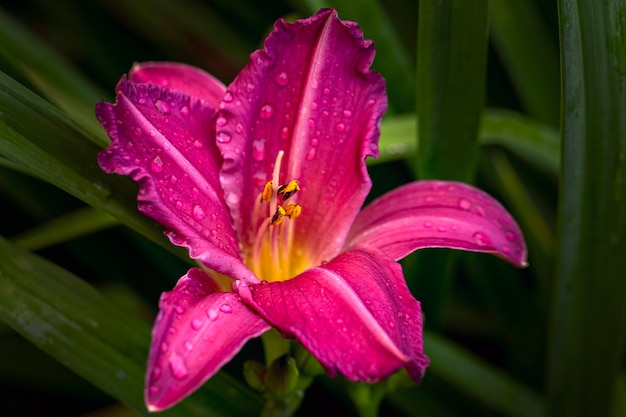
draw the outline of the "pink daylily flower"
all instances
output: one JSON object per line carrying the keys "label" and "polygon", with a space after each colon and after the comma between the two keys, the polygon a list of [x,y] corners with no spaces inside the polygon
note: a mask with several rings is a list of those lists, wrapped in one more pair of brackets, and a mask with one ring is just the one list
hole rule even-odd
{"label": "pink daylily flower", "polygon": [[176,63],[139,63],[118,83],[116,104],[98,103],[95,112],[113,142],[98,157],[104,171],[130,176],[139,183],[138,208],[163,226],[172,243],[185,247],[200,266],[189,269],[172,291],[163,293],[153,331],[146,378],[145,399],[149,410],[156,411],[172,406],[200,386],[234,356],[247,341],[274,327],[286,338],[295,338],[312,353],[331,376],[339,373],[354,381],[376,382],[403,368],[418,382],[429,362],[423,351],[421,305],[409,292],[398,260],[419,248],[441,247],[492,253],[520,267],[525,264],[526,248],[520,229],[507,211],[488,194],[463,183],[438,181],[413,182],[388,193],[359,212],[372,185],[365,164],[366,156],[376,157],[380,123],[387,104],[383,77],[369,69],[375,50],[354,22],[339,20],[335,11],[326,8],[310,18],[289,24],[280,19],[264,44],[228,88],[208,74],[196,68]]}

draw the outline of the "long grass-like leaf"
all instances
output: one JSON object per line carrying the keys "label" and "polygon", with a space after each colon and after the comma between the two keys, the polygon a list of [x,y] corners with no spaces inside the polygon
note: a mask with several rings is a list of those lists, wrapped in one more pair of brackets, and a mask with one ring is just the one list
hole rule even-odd
{"label": "long grass-like leaf", "polygon": [[518,95],[526,111],[531,115],[552,126],[558,126],[559,120],[559,93],[560,86],[559,77],[558,52],[554,41],[538,10],[536,2],[527,0],[499,0],[491,2],[491,33],[494,44],[505,66]]}
{"label": "long grass-like leaf", "polygon": [[94,134],[87,137],[103,147],[109,142],[97,121],[93,109],[94,103],[102,99],[105,95],[69,63],[4,12],[0,8],[0,55],[4,55],[17,68],[52,102],[57,105],[75,120]]}
{"label": "long grass-like leaf", "polygon": [[[84,282],[56,265],[20,249],[0,237],[0,318],[44,351],[105,392],[143,414],[148,415],[143,403],[142,386],[149,341],[149,325],[121,309]],[[259,398],[233,379],[222,373],[212,378],[199,393],[182,403],[174,409],[160,415],[167,416],[246,416],[257,413],[261,406]]]}
{"label": "long grass-like leaf", "polygon": [[554,303],[549,347],[548,382],[551,415],[572,417],[609,414],[616,392],[616,382],[623,365],[626,311],[626,196],[626,40],[626,0],[589,1],[581,0],[559,0],[559,11],[563,88],[562,100],[563,160],[559,209],[559,228],[560,250],[558,254]]}
{"label": "long grass-like leaf", "polygon": [[106,174],[97,166],[97,154],[100,150],[88,137],[92,134],[80,126],[60,111],[4,74],[0,72],[0,163],[53,184],[90,205],[111,215],[141,234],[170,250],[175,250],[164,237],[159,227],[140,214],[136,208],[136,187],[129,179]]}

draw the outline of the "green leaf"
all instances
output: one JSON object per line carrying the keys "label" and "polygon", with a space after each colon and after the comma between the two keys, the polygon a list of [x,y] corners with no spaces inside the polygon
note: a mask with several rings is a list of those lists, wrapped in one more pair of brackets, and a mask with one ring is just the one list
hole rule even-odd
{"label": "green leaf", "polygon": [[521,102],[526,111],[531,115],[552,126],[558,126],[559,120],[559,100],[560,88],[558,50],[539,12],[536,2],[525,0],[499,0],[491,2],[491,32],[494,45],[504,64]]}
{"label": "green leaf", "polygon": [[[558,176],[560,167],[560,139],[558,130],[522,114],[507,110],[493,109],[487,109],[483,113],[480,124],[479,139],[481,145],[497,145],[521,158],[526,162],[537,167],[555,178]],[[418,122],[414,114],[407,114],[396,116],[386,116],[383,120],[379,145],[380,157],[376,159],[368,159],[368,163],[372,164],[407,158],[417,153],[417,141]]]}
{"label": "green leaf", "polygon": [[71,240],[78,237],[82,236],[119,224],[119,222],[109,215],[91,207],[85,207],[40,225],[17,236],[13,237],[12,241],[17,245],[26,250],[32,251]]}
{"label": "green leaf", "polygon": [[158,226],[139,213],[136,207],[136,186],[127,178],[104,173],[97,164],[97,154],[100,150],[93,139],[89,139],[92,135],[60,111],[4,74],[0,71],[0,163],[6,166],[51,183],[88,204],[112,216],[141,234],[166,248],[186,258],[182,251],[175,249],[167,240]]}
{"label": "green leaf", "polygon": [[414,165],[420,179],[435,178],[444,180],[449,179],[471,182],[474,177],[477,163],[479,121],[484,104],[487,52],[488,0],[471,1],[459,0],[420,1],[418,41],[417,96],[417,112],[419,119],[419,151]]}
{"label": "green leaf", "polygon": [[466,394],[471,396],[496,411],[508,416],[521,417],[540,417],[545,415],[545,407],[541,398],[534,392],[520,383],[512,379],[504,373],[473,354],[465,350],[444,338],[426,331],[424,335],[425,350],[431,361],[431,364],[428,371],[440,377]]}
{"label": "green leaf", "polygon": [[[145,415],[149,415],[143,404],[143,380],[149,342],[149,325],[111,302],[86,283],[63,269],[39,257],[26,252],[0,237],[0,318],[41,349],[108,394]],[[172,410],[159,415],[168,416],[203,416],[207,415],[242,416],[257,414],[261,407],[261,399],[224,373],[218,373],[196,394]]]}
{"label": "green leaf", "polygon": [[0,9],[0,53],[25,75],[48,99],[62,109],[75,120],[92,133],[88,138],[95,141],[99,146],[103,147],[108,144],[108,140],[96,119],[93,109],[95,103],[103,98],[104,94],[62,57],[33,35]]}
{"label": "green leaf", "polygon": [[626,37],[626,0],[589,1],[579,0],[559,0],[559,15],[563,85],[562,106],[563,162],[559,201],[558,235],[560,240],[556,274],[557,282],[552,315],[548,357],[548,386],[551,415],[572,417],[609,414],[616,392],[616,382],[623,365],[626,319],[626,255],[626,152]]}

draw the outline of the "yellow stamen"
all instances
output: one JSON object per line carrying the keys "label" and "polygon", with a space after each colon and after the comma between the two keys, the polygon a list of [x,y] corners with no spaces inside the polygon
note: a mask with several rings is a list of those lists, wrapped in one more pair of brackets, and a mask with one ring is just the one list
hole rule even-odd
{"label": "yellow stamen", "polygon": [[288,203],[284,208],[286,214],[292,221],[296,218],[301,214],[302,208],[300,205],[293,203]]}
{"label": "yellow stamen", "polygon": [[291,180],[288,184],[280,186],[277,191],[277,195],[282,195],[283,201],[286,201],[298,191],[300,191],[300,188],[298,184],[298,180]]}
{"label": "yellow stamen", "polygon": [[268,181],[265,185],[261,195],[261,201],[263,201],[270,202],[273,192],[273,186],[272,181]]}
{"label": "yellow stamen", "polygon": [[271,225],[275,225],[274,226],[278,225],[282,223],[286,214],[286,210],[281,206],[279,204],[275,213],[272,218],[271,223]]}

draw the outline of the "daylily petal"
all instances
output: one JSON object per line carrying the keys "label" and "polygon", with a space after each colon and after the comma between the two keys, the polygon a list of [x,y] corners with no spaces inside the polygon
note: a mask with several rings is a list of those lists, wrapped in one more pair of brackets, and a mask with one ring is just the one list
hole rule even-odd
{"label": "daylily petal", "polygon": [[246,341],[267,331],[270,327],[262,318],[243,304],[237,295],[231,292],[217,292],[218,286],[212,278],[200,269],[194,268],[180,279],[173,290],[162,294],[160,302],[160,311],[153,329],[151,346],[145,382],[145,400],[150,411],[159,411],[174,405],[192,392],[213,375],[240,350]]}
{"label": "daylily petal", "polygon": [[245,302],[255,309],[286,337],[295,337],[317,358],[331,376],[338,372],[353,380],[374,382],[405,366],[413,378],[419,381],[429,361],[423,352],[421,306],[412,296],[406,286],[399,264],[378,251],[361,248],[340,255],[328,263],[316,268],[308,270],[293,279],[281,282],[257,284],[240,284],[237,290]]}
{"label": "daylily petal", "polygon": [[217,108],[222,99],[226,89],[222,82],[211,75],[200,69],[186,64],[170,62],[143,62],[134,65],[129,74],[130,81],[136,83],[147,83],[159,85],[165,89],[177,91],[181,92],[189,96],[204,100],[210,107]]}
{"label": "daylily petal", "polygon": [[292,24],[279,20],[265,43],[265,48],[252,54],[250,62],[228,88],[217,121],[217,141],[225,160],[222,172],[222,184],[238,230],[244,242],[250,242],[251,236],[247,235],[252,219],[250,212],[266,181],[270,180],[277,153],[284,150],[280,179],[284,184],[293,179],[300,180],[301,191],[293,198],[302,208],[302,215],[298,218],[293,239],[309,254],[318,256],[313,262],[330,258],[338,252],[352,222],[370,189],[370,182],[364,162],[365,156],[376,156],[380,121],[387,104],[383,77],[368,69],[374,57],[374,47],[371,41],[364,40],[357,23],[339,20],[335,11],[326,9],[312,17]]}
{"label": "daylily petal", "polygon": [[139,183],[140,188],[138,197],[139,209],[165,227],[171,241],[190,250],[191,257],[224,274],[243,279],[255,279],[241,261],[238,246],[220,186],[218,169],[221,159],[214,142],[211,120],[215,110],[204,102],[149,84],[135,84],[122,79],[117,87],[117,99],[115,104],[99,103],[96,107],[97,116],[112,140],[112,144],[98,156],[99,165],[106,171],[129,176]]}
{"label": "daylily petal", "polygon": [[415,250],[422,248],[448,248],[492,253],[517,266],[526,266],[526,245],[520,229],[513,218],[499,202],[485,192],[463,183],[440,181],[418,181],[403,186],[389,192],[370,204],[360,213],[352,227],[345,248],[363,244],[378,248],[394,259],[398,260]]}

